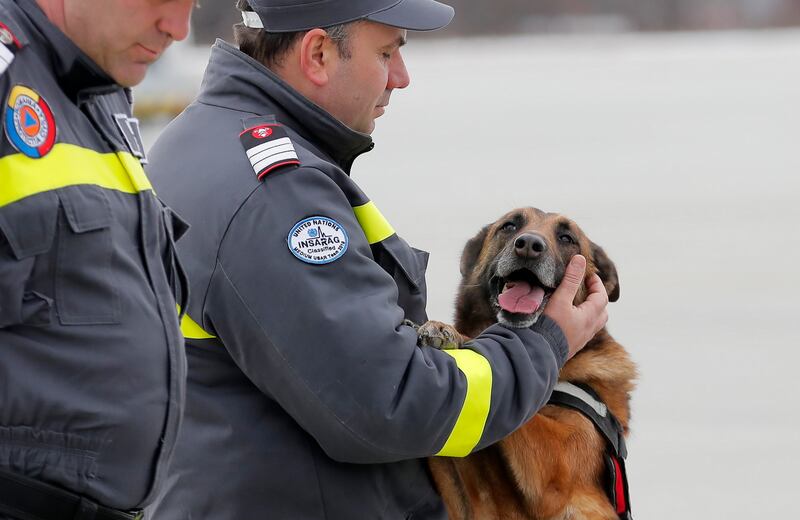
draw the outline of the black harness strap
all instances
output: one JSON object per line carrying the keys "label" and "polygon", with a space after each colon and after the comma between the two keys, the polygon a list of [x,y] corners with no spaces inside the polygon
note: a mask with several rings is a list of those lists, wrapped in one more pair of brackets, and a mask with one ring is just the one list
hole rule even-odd
{"label": "black harness strap", "polygon": [[605,460],[607,478],[605,484],[606,492],[618,515],[621,520],[632,520],[625,460],[627,456],[627,450],[622,426],[593,389],[587,385],[579,383],[558,382],[548,403],[572,409],[581,413],[591,421],[606,440],[607,450]]}
{"label": "black harness strap", "polygon": [[95,503],[85,498],[42,482],[6,471],[0,470],[0,513],[21,520],[143,520],[143,512],[128,512],[115,510]]}
{"label": "black harness strap", "polygon": [[587,385],[576,383],[568,383],[560,382],[556,387],[548,404],[553,404],[574,409],[582,413],[590,419],[611,445],[615,455],[623,459],[627,458],[627,450],[623,434],[623,429],[619,422],[608,409],[594,390]]}

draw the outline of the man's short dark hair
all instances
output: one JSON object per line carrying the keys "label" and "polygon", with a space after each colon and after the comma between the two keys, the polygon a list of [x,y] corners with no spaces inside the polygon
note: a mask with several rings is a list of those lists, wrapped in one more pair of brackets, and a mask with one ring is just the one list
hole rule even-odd
{"label": "man's short dark hair", "polygon": [[[281,65],[283,59],[299,39],[305,35],[307,31],[280,33],[269,33],[264,30],[247,27],[243,23],[239,23],[234,26],[234,39],[240,50],[244,53],[270,68]],[[336,43],[339,55],[346,60],[352,57],[349,41],[350,30],[357,21],[324,28],[330,39]],[[239,11],[253,11],[246,0],[237,0],[236,7]]]}

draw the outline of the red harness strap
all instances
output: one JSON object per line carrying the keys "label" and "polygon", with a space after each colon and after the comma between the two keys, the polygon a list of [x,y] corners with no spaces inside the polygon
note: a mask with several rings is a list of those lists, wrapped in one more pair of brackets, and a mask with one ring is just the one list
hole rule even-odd
{"label": "red harness strap", "polygon": [[622,472],[619,461],[616,457],[612,457],[612,461],[615,466],[616,474],[615,482],[616,506],[616,510],[618,514],[626,512],[627,508],[627,503],[624,494],[624,484],[622,476]]}
{"label": "red harness strap", "polygon": [[606,491],[614,506],[617,514],[621,520],[630,520],[632,519],[629,501],[627,475],[626,473],[624,459],[619,458],[609,452],[607,455],[608,478]]}

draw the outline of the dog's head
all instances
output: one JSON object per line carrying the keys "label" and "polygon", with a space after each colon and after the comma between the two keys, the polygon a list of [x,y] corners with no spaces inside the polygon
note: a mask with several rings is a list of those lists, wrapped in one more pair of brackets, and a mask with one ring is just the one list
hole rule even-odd
{"label": "dog's head", "polygon": [[[616,268],[601,247],[591,242],[575,223],[562,215],[544,212],[535,208],[522,208],[510,212],[495,222],[486,226],[467,243],[461,258],[462,281],[457,307],[456,323],[461,325],[474,324],[479,328],[496,321],[515,327],[527,327],[536,322],[564,275],[566,266],[574,255],[581,254],[587,258],[587,278],[596,272],[603,281],[611,302],[619,298],[620,290]],[[587,298],[587,290],[584,284],[575,298],[576,305]]]}

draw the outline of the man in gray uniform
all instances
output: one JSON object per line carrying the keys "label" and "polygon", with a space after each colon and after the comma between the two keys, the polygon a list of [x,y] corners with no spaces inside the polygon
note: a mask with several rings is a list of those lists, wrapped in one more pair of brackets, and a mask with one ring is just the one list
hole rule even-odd
{"label": "man in gray uniform", "polygon": [[526,330],[493,326],[462,350],[446,351],[417,347],[417,332],[403,321],[426,322],[425,253],[408,246],[349,175],[355,158],[374,147],[369,136],[395,90],[410,84],[400,51],[407,30],[433,30],[449,23],[453,9],[431,0],[332,0],[325,2],[242,0],[245,24],[236,28],[240,50],[220,41],[214,46],[199,98],[164,131],[151,153],[150,174],[162,197],[193,225],[178,247],[187,268],[193,297],[183,324],[189,367],[186,414],[164,496],[153,508],[154,519],[279,520],[443,519],[447,515],[426,471],[425,456],[464,456],[508,435],[546,403],[563,363],[604,324],[607,298],[598,279],[584,308],[571,307],[582,267],[573,265],[570,285],[548,306],[550,315]]}
{"label": "man in gray uniform", "polygon": [[130,86],[142,80],[147,67],[172,40],[186,37],[192,0],[151,1],[147,0],[0,0],[0,90],[4,131],[0,135],[0,517],[25,520],[134,519],[156,494],[174,446],[184,397],[185,359],[176,306],[180,276],[173,252],[173,239],[185,229],[155,196],[141,165],[145,158],[136,120],[131,115]]}

